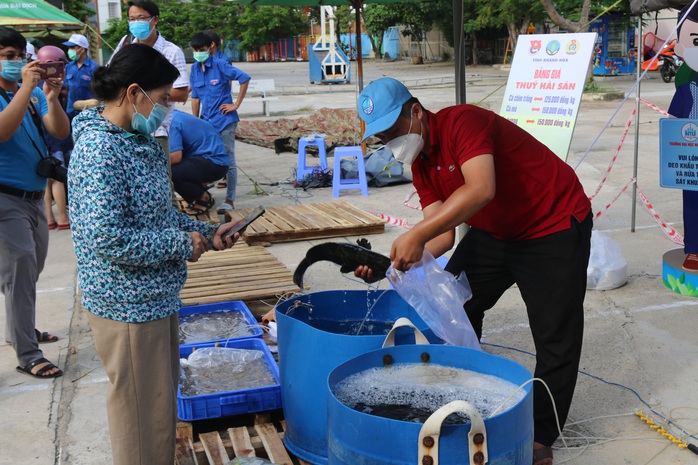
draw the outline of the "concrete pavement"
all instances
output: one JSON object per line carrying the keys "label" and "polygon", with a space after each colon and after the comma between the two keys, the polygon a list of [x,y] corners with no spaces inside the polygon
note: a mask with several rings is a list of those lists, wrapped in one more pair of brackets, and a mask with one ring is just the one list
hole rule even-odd
{"label": "concrete pavement", "polygon": [[[603,231],[620,244],[628,264],[629,284],[612,291],[587,292],[585,341],[580,375],[568,425],[568,445],[581,446],[568,451],[556,451],[556,463],[653,464],[698,464],[698,456],[671,443],[632,415],[636,409],[647,410],[646,401],[655,411],[672,418],[690,432],[698,430],[698,397],[694,394],[698,379],[698,299],[683,297],[664,288],[661,278],[662,253],[676,245],[667,238],[641,202],[636,203],[636,231],[631,233],[632,189],[627,189],[595,223],[595,230]],[[111,462],[105,404],[106,382],[76,290],[76,266],[69,231],[50,231],[49,256],[38,285],[37,328],[60,336],[58,343],[42,345],[46,356],[66,371],[64,376],[54,381],[34,379],[15,372],[16,360],[11,346],[0,343],[0,465],[101,464]],[[292,180],[297,154],[275,154],[273,150],[241,143],[237,144],[237,159],[240,166],[237,207],[246,208],[258,205],[276,206],[332,201],[330,188],[297,191],[285,182]],[[568,161],[574,167],[590,196],[602,180],[634,104],[633,97],[621,106],[621,101],[583,101]],[[308,63],[243,63],[239,66],[255,78],[275,78],[279,100],[272,103],[272,118],[306,114],[322,107],[353,108],[357,94],[355,83],[330,86],[312,86],[306,92]],[[642,105],[638,132],[638,184],[664,221],[682,230],[681,191],[658,188],[658,113]],[[534,357],[515,350],[533,351],[525,310],[517,289],[510,289],[486,318],[484,341],[499,346],[484,346],[487,351],[513,359],[532,369]],[[404,79],[427,108],[434,111],[454,103],[452,64],[368,63],[364,63],[365,82],[386,75]],[[405,185],[370,189],[367,198],[350,191],[340,197],[367,211],[378,212],[416,223],[422,214],[403,205],[413,186]],[[499,111],[507,75],[505,70],[482,67],[468,70],[467,101]],[[606,183],[593,203],[595,212],[605,209],[633,176],[634,132],[632,128]],[[320,262],[309,269],[304,278],[311,291],[334,289],[365,289],[364,285],[340,274],[337,266]],[[267,250],[293,270],[310,246],[325,240],[275,244]],[[642,82],[643,99],[666,109],[675,89],[655,75]],[[368,236],[375,250],[385,253],[404,229],[387,224],[385,234]],[[633,87],[632,77],[599,78],[601,86],[626,92]],[[242,119],[261,119],[261,103],[242,105]],[[263,197],[253,194],[252,179],[266,191]],[[4,306],[0,305],[0,334],[4,331]],[[213,190],[220,203],[224,191]]]}

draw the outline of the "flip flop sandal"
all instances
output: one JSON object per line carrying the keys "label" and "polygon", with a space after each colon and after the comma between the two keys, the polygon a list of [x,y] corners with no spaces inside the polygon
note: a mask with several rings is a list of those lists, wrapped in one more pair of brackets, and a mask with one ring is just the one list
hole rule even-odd
{"label": "flip flop sandal", "polygon": [[227,188],[227,181],[220,181],[216,186],[216,188],[220,189]]}
{"label": "flip flop sandal", "polygon": [[209,192],[209,199],[206,201],[198,200],[198,199],[189,204],[185,212],[186,214],[191,215],[198,215],[207,213],[215,204],[215,199]]}
{"label": "flip flop sandal", "polygon": [[40,332],[39,330],[35,329],[37,340],[40,343],[51,343],[56,342],[60,339],[56,336],[52,336],[47,332]]}
{"label": "flip flop sandal", "polygon": [[553,452],[551,447],[541,447],[543,448],[533,449],[533,454],[532,465],[553,465]]}
{"label": "flip flop sandal", "polygon": [[[23,367],[17,366],[15,371],[25,374],[38,378],[42,379],[55,378],[59,377],[63,375],[63,371],[59,369],[56,373],[49,375],[44,376],[43,374],[52,369],[57,368],[55,365],[44,358],[40,358]],[[34,374],[31,370],[38,365],[43,363],[48,363]]]}

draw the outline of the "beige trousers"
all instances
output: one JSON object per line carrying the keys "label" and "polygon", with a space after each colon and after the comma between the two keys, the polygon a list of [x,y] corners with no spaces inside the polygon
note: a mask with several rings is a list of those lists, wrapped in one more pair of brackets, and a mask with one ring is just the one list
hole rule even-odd
{"label": "beige trousers", "polygon": [[87,312],[88,320],[94,335],[96,348],[109,379],[107,401],[107,410],[114,465],[170,465],[174,464],[177,414],[176,397],[179,373],[178,317],[176,313],[167,318],[145,323],[124,323],[99,317]]}

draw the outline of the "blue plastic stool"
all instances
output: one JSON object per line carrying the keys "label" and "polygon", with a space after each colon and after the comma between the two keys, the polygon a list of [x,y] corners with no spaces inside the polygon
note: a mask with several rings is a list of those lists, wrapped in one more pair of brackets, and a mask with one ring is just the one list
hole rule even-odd
{"label": "blue plastic stool", "polygon": [[317,166],[310,166],[306,165],[306,146],[317,146],[319,155],[320,162],[319,166],[323,169],[327,169],[328,166],[325,143],[325,137],[322,135],[314,135],[314,140],[308,141],[305,136],[298,139],[298,156],[297,177],[297,181],[300,181],[306,174],[311,173]]}
{"label": "blue plastic stool", "polygon": [[[361,189],[362,196],[368,196],[368,191],[363,152],[361,146],[353,146],[349,147],[338,147],[334,149],[333,189],[332,193],[333,197],[339,197],[339,191],[343,189]],[[358,178],[346,179],[341,178],[341,158],[356,158],[358,165]]]}

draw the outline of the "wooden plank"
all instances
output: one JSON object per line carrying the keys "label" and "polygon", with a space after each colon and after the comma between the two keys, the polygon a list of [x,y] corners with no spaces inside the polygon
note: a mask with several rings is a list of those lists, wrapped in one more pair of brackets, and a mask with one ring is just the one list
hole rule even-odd
{"label": "wooden plank", "polygon": [[280,438],[273,424],[269,423],[263,423],[261,424],[255,424],[254,428],[261,439],[270,461],[276,464],[287,465],[294,465]]}
{"label": "wooden plank", "polygon": [[223,443],[218,432],[214,431],[215,432],[203,433],[199,434],[199,438],[202,444],[210,465],[226,465],[230,460],[228,456]]}
{"label": "wooden plank", "polygon": [[[243,233],[243,239],[248,243],[296,241],[316,238],[383,233],[385,229],[385,222],[343,201],[333,201],[324,203],[287,206],[288,207],[268,207],[264,215]],[[239,219],[251,210],[235,210],[226,213],[228,219]]]}
{"label": "wooden plank", "polygon": [[244,427],[229,428],[228,433],[231,440],[235,458],[236,457],[252,457],[256,456],[247,428],[243,426]]}
{"label": "wooden plank", "polygon": [[185,422],[178,422],[176,429],[176,438],[175,461],[176,465],[198,465],[198,461],[194,450],[193,441],[193,429],[191,423]]}
{"label": "wooden plank", "polygon": [[185,305],[194,305],[232,300],[250,300],[273,299],[278,295],[301,290],[293,283],[293,272],[280,262],[268,251],[262,247],[252,246],[243,243],[225,251],[204,254],[197,263],[187,263],[188,275],[186,283],[180,293],[180,297]]}
{"label": "wooden plank", "polygon": [[193,428],[192,424],[188,422],[178,421],[176,427],[176,437],[178,438],[182,437],[191,439],[193,442]]}

